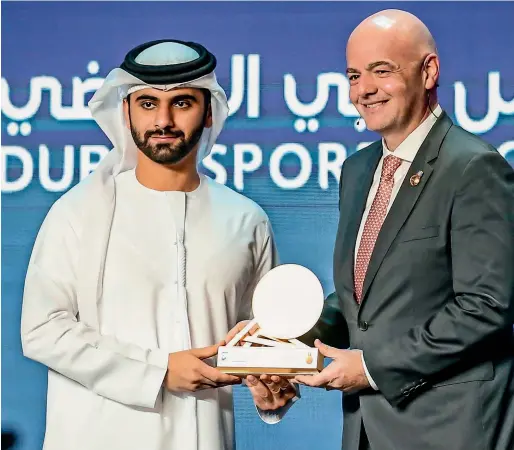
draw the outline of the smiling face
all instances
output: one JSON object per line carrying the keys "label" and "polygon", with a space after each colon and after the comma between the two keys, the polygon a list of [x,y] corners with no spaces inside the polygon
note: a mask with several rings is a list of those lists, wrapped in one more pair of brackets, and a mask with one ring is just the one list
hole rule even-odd
{"label": "smiling face", "polygon": [[204,93],[201,89],[191,88],[178,88],[167,92],[151,88],[134,92],[124,104],[125,119],[136,145],[141,152],[154,162],[165,165],[173,165],[181,162],[196,151],[204,128],[212,126],[212,114]]}
{"label": "smiling face", "polygon": [[391,136],[396,141],[401,136],[405,137],[416,128],[427,115],[428,107],[427,92],[435,86],[437,75],[434,79],[433,67],[438,66],[437,55],[431,52],[429,47],[420,45],[412,31],[400,26],[393,20],[385,21],[382,16],[382,20],[363,22],[352,34],[347,45],[347,75],[350,82],[350,99],[366,122],[367,128],[382,135],[386,140]]}

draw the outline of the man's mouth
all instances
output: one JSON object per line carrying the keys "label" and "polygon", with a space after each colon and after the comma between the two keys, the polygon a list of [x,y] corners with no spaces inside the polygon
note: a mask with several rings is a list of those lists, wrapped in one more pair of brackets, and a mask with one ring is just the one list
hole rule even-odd
{"label": "man's mouth", "polygon": [[375,109],[382,105],[386,103],[388,101],[378,101],[380,102],[375,102],[364,104],[362,105],[367,109]]}
{"label": "man's mouth", "polygon": [[176,140],[177,139],[181,137],[181,135],[169,134],[155,134],[150,136],[150,138],[154,140],[163,142]]}

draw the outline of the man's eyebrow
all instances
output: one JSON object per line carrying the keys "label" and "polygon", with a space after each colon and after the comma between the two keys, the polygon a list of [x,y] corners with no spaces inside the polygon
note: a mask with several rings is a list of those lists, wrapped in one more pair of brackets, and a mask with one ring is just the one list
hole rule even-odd
{"label": "man's eyebrow", "polygon": [[147,100],[153,101],[157,101],[159,100],[157,97],[146,94],[142,94],[136,98],[136,101]]}
{"label": "man's eyebrow", "polygon": [[[366,70],[368,70],[368,71],[380,66],[386,66],[390,68],[392,70],[397,70],[398,66],[390,61],[380,60],[381,61],[376,61],[371,63],[366,66]],[[350,67],[346,69],[346,73],[349,74],[356,74],[360,73],[360,71],[354,68]]]}
{"label": "man's eyebrow", "polygon": [[190,94],[180,94],[176,96],[171,98],[170,100],[174,102],[188,100],[195,102],[199,101],[198,100],[196,97]]}
{"label": "man's eyebrow", "polygon": [[369,64],[366,68],[366,70],[371,70],[376,67],[381,66],[387,66],[392,69],[394,70],[398,68],[398,66],[389,61],[385,61],[381,60],[382,61],[376,61],[372,63]]}

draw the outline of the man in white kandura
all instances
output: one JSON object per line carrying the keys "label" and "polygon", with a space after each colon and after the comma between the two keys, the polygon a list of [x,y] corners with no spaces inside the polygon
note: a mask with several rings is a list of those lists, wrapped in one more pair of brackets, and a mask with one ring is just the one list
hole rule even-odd
{"label": "man in white kandura", "polygon": [[[199,44],[167,40],[145,43],[129,52],[120,68],[112,70],[89,104],[94,118],[114,145],[95,172],[54,203],[38,234],[26,277],[21,330],[24,355],[49,367],[45,450],[221,450],[234,448],[234,424],[231,386],[242,380],[216,370],[207,360],[217,354],[218,344],[238,321],[250,317],[252,292],[259,279],[277,263],[270,222],[260,206],[198,172],[198,163],[208,155],[228,115],[226,95],[215,79],[216,58]],[[289,407],[296,391],[286,380],[265,378],[248,383],[257,406],[274,413],[259,412],[266,422],[275,422]]]}

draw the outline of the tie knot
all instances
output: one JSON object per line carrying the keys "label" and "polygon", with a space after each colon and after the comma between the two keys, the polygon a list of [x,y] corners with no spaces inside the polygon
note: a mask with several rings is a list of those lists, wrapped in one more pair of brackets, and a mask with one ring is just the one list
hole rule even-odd
{"label": "tie knot", "polygon": [[399,168],[402,162],[402,159],[397,157],[393,155],[387,155],[384,159],[383,163],[382,172],[382,177],[388,179],[392,178],[397,169]]}

